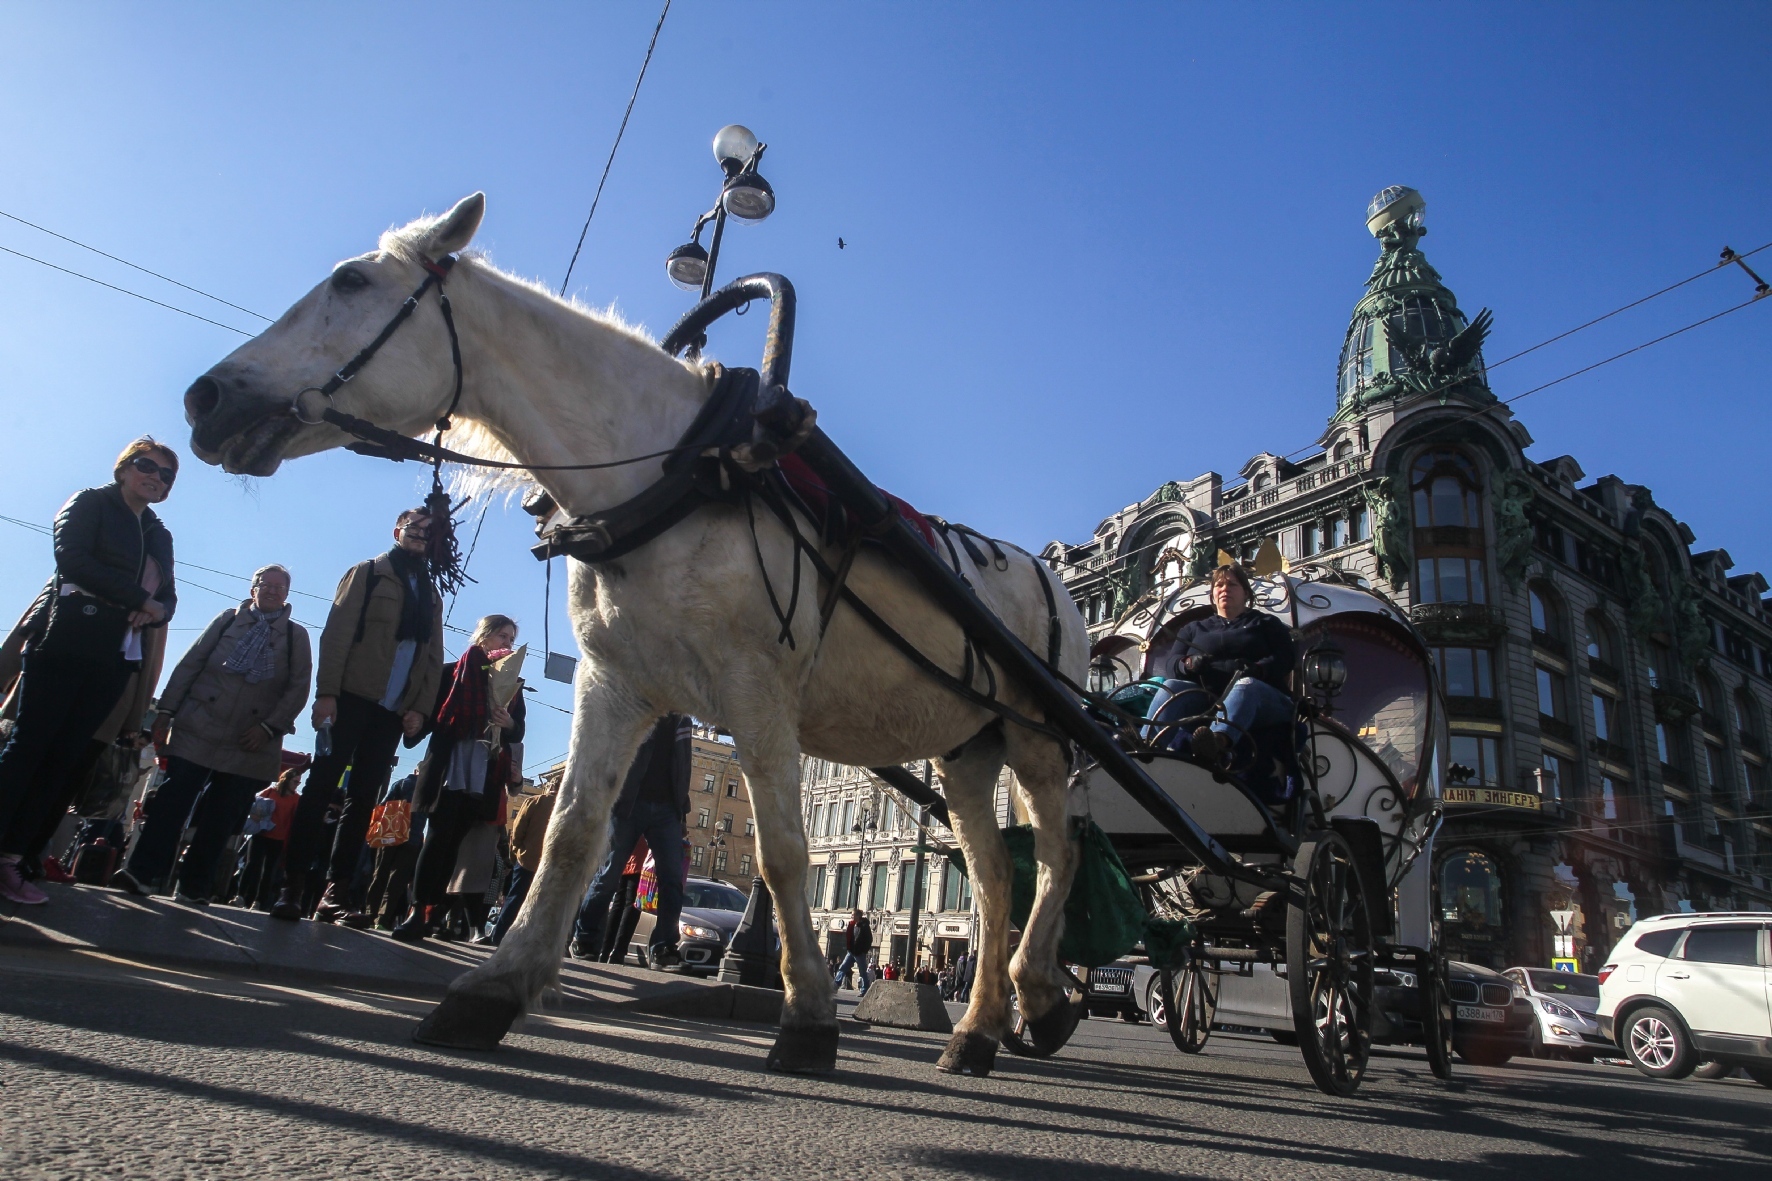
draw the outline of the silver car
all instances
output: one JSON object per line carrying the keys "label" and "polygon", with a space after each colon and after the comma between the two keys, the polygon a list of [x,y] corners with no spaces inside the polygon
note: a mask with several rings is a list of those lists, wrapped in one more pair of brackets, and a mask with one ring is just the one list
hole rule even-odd
{"label": "silver car", "polygon": [[1598,976],[1536,968],[1512,967],[1503,974],[1524,991],[1538,1019],[1529,1050],[1535,1058],[1562,1057],[1591,1063],[1595,1058],[1616,1056],[1617,1051],[1611,1040],[1601,1033],[1596,1015],[1601,996]]}

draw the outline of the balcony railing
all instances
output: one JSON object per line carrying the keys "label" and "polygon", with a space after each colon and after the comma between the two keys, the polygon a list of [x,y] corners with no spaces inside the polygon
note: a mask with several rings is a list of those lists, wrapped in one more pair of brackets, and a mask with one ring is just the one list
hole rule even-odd
{"label": "balcony railing", "polygon": [[1573,742],[1576,738],[1575,729],[1569,722],[1552,716],[1541,713],[1538,718],[1541,733],[1546,736],[1568,742]]}
{"label": "balcony railing", "polygon": [[1226,523],[1298,495],[1363,474],[1367,471],[1365,456],[1357,456],[1346,460],[1328,464],[1323,468],[1260,490],[1251,490],[1237,499],[1221,503],[1216,515],[1219,523]]}

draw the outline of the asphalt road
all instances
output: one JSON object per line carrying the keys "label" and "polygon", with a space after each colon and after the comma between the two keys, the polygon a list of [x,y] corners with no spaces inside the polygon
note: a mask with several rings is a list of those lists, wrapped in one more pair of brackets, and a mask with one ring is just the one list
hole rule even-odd
{"label": "asphalt road", "polygon": [[1004,1057],[988,1080],[951,1079],[932,1070],[941,1038],[845,1024],[838,1074],[826,1079],[789,1079],[762,1071],[768,1028],[648,1018],[537,1015],[494,1055],[456,1054],[415,1046],[407,1037],[427,1002],[343,989],[287,989],[56,953],[8,952],[0,962],[0,1174],[8,1178],[517,1178],[913,1178],[965,1176],[1010,1181],[1107,1181],[1151,1177],[1605,1178],[1610,1181],[1652,1176],[1765,1176],[1772,1161],[1772,1091],[1746,1081],[1655,1083],[1620,1068],[1527,1062],[1494,1069],[1462,1068],[1451,1086],[1436,1083],[1416,1053],[1380,1057],[1357,1099],[1331,1100],[1313,1089],[1295,1052],[1262,1039],[1216,1035],[1203,1056],[1184,1059],[1151,1027],[1090,1020],[1061,1057],[1039,1062]]}

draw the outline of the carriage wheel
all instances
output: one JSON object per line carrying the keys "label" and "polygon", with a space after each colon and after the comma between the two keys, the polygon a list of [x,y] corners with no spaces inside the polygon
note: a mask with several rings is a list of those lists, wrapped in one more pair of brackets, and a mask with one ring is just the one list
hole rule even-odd
{"label": "carriage wheel", "polygon": [[1176,1047],[1184,1053],[1197,1054],[1202,1051],[1209,1037],[1216,1010],[1217,984],[1215,976],[1201,961],[1190,954],[1186,964],[1172,971],[1166,970],[1160,974],[1156,987],[1162,1007],[1160,1022],[1168,1031]]}
{"label": "carriage wheel", "polygon": [[1436,954],[1432,959],[1430,969],[1420,981],[1423,1010],[1423,1028],[1429,1065],[1434,1076],[1444,1081],[1451,1079],[1453,1050],[1452,1039],[1454,1022],[1444,957]]}
{"label": "carriage wheel", "polygon": [[1336,832],[1326,830],[1300,846],[1294,868],[1305,893],[1301,905],[1295,901],[1287,908],[1287,980],[1301,1053],[1315,1084],[1327,1094],[1351,1096],[1362,1080],[1369,1053],[1374,950],[1370,912],[1350,844]]}

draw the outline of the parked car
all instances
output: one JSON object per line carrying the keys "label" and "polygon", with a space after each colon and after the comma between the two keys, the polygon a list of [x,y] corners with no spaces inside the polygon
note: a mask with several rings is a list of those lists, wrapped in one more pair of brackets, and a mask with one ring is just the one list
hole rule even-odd
{"label": "parked car", "polygon": [[1611,1039],[1600,1032],[1596,1016],[1600,995],[1599,977],[1592,975],[1515,966],[1502,974],[1523,990],[1534,1009],[1537,1021],[1528,1046],[1532,1056],[1540,1058],[1556,1056],[1591,1063],[1597,1057],[1613,1057],[1615,1049]]}
{"label": "parked car", "polygon": [[1637,1069],[1650,1077],[1674,1079],[1689,1077],[1703,1060],[1741,1068],[1764,1086],[1772,1086],[1772,915],[1764,912],[1670,914],[1643,919],[1632,926],[1599,973],[1600,995],[1597,1017],[1602,1033],[1612,1038]]}
{"label": "parked car", "polygon": [[[748,895],[725,882],[691,876],[686,883],[684,905],[679,922],[679,949],[683,962],[682,972],[693,975],[711,975],[718,970],[720,960],[737,929],[748,902]],[[638,953],[640,963],[646,964],[646,951],[656,920],[654,912],[642,911],[630,941],[630,950]]]}
{"label": "parked car", "polygon": [[1454,1014],[1453,1047],[1461,1058],[1476,1066],[1498,1066],[1529,1051],[1538,1013],[1520,985],[1493,969],[1453,960],[1448,965],[1448,986]]}
{"label": "parked car", "polygon": [[1144,958],[1123,957],[1108,965],[1089,969],[1085,978],[1087,986],[1086,1002],[1088,1015],[1097,1018],[1117,1018],[1135,1024],[1157,1014],[1156,1020],[1162,1021],[1160,989],[1156,987],[1158,974]]}

